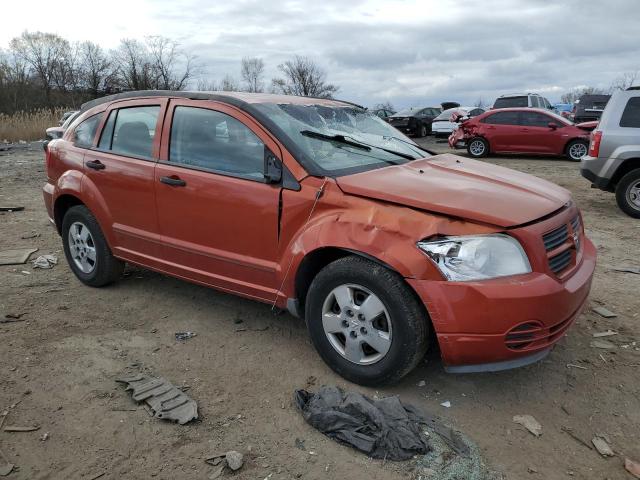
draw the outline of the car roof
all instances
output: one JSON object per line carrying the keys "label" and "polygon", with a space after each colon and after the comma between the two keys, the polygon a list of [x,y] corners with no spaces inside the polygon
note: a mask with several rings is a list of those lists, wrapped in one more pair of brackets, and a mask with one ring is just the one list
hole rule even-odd
{"label": "car roof", "polygon": [[522,96],[540,96],[540,94],[534,93],[510,93],[512,94],[507,94],[501,95],[497,98],[521,97]]}
{"label": "car roof", "polygon": [[214,100],[226,102],[239,106],[246,105],[245,106],[263,103],[309,105],[343,106],[355,106],[361,108],[365,107],[350,102],[332,99],[263,93],[202,91],[181,91],[159,90],[142,90],[136,91],[124,92],[92,100],[82,104],[81,111],[85,111],[98,105],[118,101],[147,98],[159,97],[182,98],[197,100]]}

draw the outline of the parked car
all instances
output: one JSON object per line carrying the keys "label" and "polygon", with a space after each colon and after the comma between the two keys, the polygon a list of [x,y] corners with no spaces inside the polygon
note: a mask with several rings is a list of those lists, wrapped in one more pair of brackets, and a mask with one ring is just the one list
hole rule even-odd
{"label": "parked car", "polygon": [[614,93],[605,108],[596,130],[592,132],[588,154],[582,159],[581,170],[582,175],[592,182],[593,186],[606,191],[615,192],[617,203],[622,211],[634,218],[640,218],[640,86],[626,90]]}
{"label": "parked car", "polygon": [[382,108],[378,109],[372,110],[372,113],[382,119],[388,122],[390,117],[396,112],[394,112],[385,108]]}
{"label": "parked car", "polygon": [[502,95],[495,100],[493,107],[493,109],[511,108],[532,108],[553,109],[550,103],[546,98],[534,93],[523,93],[519,94],[510,94]]}
{"label": "parked car", "polygon": [[79,112],[75,111],[73,112],[67,112],[72,114],[68,115],[65,120],[61,126],[51,127],[47,128],[45,132],[46,136],[46,140],[52,140],[57,138],[61,138],[64,132],[77,116]]}
{"label": "parked car", "polygon": [[480,158],[492,153],[524,153],[540,155],[563,155],[573,161],[579,161],[587,152],[589,141],[589,132],[596,127],[594,123],[577,125],[548,110],[525,108],[510,108],[508,109],[492,110],[461,123],[459,127],[449,138],[449,145],[453,148],[467,148],[469,155],[475,158]]}
{"label": "parked car", "polygon": [[76,113],[77,113],[77,110],[72,110],[74,111],[68,111],[63,114],[59,121],[59,126],[61,126],[65,123],[67,119]]}
{"label": "parked car", "polygon": [[424,137],[428,135],[432,132],[431,123],[442,111],[440,107],[428,107],[424,108],[411,108],[400,111],[392,115],[389,119],[390,124],[402,132],[419,137]]}
{"label": "parked car", "polygon": [[121,93],[86,103],[70,129],[47,146],[44,200],[49,216],[61,236],[66,260],[80,282],[98,288],[119,279],[126,262],[266,303],[305,319],[314,347],[331,368],[350,381],[369,386],[399,380],[422,360],[432,338],[437,340],[446,370],[457,372],[492,371],[529,364],[544,357],[578,317],[587,300],[597,251],[584,233],[581,216],[568,191],[542,179],[494,165],[452,155],[433,156],[385,122],[359,106],[335,100],[264,94],[150,91]]}
{"label": "parked car", "polygon": [[477,107],[458,107],[445,110],[432,121],[432,131],[436,137],[448,137],[458,126],[458,121],[454,121],[452,117],[457,113],[459,117],[466,118],[471,118],[485,112],[484,109]]}
{"label": "parked car", "polygon": [[573,121],[577,123],[600,120],[599,119],[611,96],[612,95],[594,95],[588,94],[586,95],[582,95],[575,103],[573,109]]}
{"label": "parked car", "polygon": [[573,122],[573,105],[569,103],[557,103],[552,105],[553,111],[563,117]]}

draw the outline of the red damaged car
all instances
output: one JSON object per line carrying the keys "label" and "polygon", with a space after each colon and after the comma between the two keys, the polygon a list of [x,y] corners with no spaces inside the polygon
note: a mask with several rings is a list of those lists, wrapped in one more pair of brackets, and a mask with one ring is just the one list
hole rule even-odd
{"label": "red damaged car", "polygon": [[565,156],[572,161],[580,161],[583,156],[587,154],[589,143],[589,134],[596,126],[598,122],[588,122],[576,124],[548,110],[529,108],[505,108],[507,109],[492,110],[461,123],[459,128],[449,137],[449,145],[453,148],[466,148],[471,157],[480,158],[492,153],[521,153],[541,155],[554,155]]}
{"label": "red damaged car", "polygon": [[88,102],[61,138],[46,145],[47,181],[43,190],[48,215],[59,232],[69,267],[81,282],[92,287],[104,286],[120,278],[126,262],[286,309],[305,320],[314,346],[330,367],[348,380],[369,386],[399,380],[419,363],[430,345],[438,347],[446,369],[453,372],[492,371],[525,365],[544,358],[578,317],[588,297],[596,259],[595,247],[584,234],[581,215],[567,190],[537,177],[453,155],[432,155],[378,117],[359,106],[335,100],[249,93],[143,91],[123,93]]}

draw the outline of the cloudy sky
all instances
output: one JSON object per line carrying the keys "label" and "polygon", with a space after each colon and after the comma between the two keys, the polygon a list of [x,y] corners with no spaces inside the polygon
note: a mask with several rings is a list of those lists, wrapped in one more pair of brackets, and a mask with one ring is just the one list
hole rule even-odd
{"label": "cloudy sky", "polygon": [[264,58],[268,80],[277,74],[277,65],[295,54],[310,56],[326,70],[328,81],[341,87],[338,97],[367,105],[390,100],[396,107],[434,105],[446,99],[473,104],[479,97],[490,103],[501,93],[531,91],[545,94],[553,103],[568,89],[587,85],[606,88],[623,73],[640,70],[640,40],[637,23],[640,13],[640,0],[421,0],[324,0],[320,1],[230,0],[112,0],[100,3],[72,0],[59,3],[48,1],[8,1],[3,7],[0,47],[6,47],[10,39],[25,30],[54,32],[72,41],[90,39],[107,48],[115,48],[120,38],[142,38],[146,35],[163,35],[179,41],[183,48],[196,55],[204,77],[218,80],[228,73],[239,78],[240,59],[245,55]]}

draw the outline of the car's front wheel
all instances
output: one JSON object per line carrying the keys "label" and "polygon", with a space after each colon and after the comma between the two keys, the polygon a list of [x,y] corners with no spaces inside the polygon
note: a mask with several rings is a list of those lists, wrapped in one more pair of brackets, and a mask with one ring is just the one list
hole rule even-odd
{"label": "car's front wheel", "polygon": [[313,344],[322,358],[335,372],[354,383],[372,386],[398,381],[416,366],[426,353],[428,342],[428,321],[426,311],[413,292],[399,275],[381,265],[360,257],[350,256],[338,260],[326,266],[314,279],[307,294],[305,311],[307,324]]}
{"label": "car's front wheel", "polygon": [[62,237],[65,256],[73,272],[81,282],[89,286],[100,287],[113,282],[123,273],[124,263],[113,256],[97,221],[88,208],[83,205],[78,205],[70,208],[64,216],[62,226]]}
{"label": "car's front wheel", "polygon": [[475,158],[481,158],[487,156],[489,152],[489,146],[487,141],[483,138],[479,137],[476,137],[471,139],[468,143],[467,148],[469,155]]}
{"label": "car's front wheel", "polygon": [[621,210],[631,217],[640,218],[640,169],[635,169],[623,176],[616,186],[616,197],[617,203]]}
{"label": "car's front wheel", "polygon": [[581,140],[573,140],[567,145],[566,150],[566,154],[569,160],[573,161],[578,162],[587,154],[589,145],[587,141]]}

